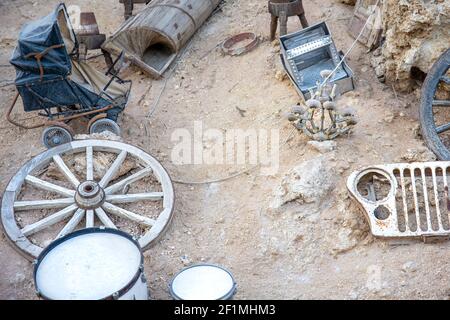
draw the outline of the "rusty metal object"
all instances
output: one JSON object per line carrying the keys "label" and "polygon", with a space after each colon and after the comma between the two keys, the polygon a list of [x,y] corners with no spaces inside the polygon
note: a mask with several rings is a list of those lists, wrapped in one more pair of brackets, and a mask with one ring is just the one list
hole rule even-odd
{"label": "rusty metal object", "polygon": [[308,22],[306,18],[305,13],[302,2],[302,0],[269,0],[268,5],[268,9],[271,14],[270,37],[271,41],[275,40],[276,31],[278,23],[278,20],[280,20],[280,36],[287,34],[287,21],[289,17],[294,16],[298,16],[303,28],[305,28],[309,26]]}
{"label": "rusty metal object", "polygon": [[[249,33],[241,33],[231,37],[225,40],[222,45],[222,49],[224,53],[234,56],[240,55],[248,52],[252,50],[257,46],[258,42],[258,37],[253,33],[247,32]],[[243,43],[239,46],[237,44],[239,43]]]}
{"label": "rusty metal object", "polygon": [[90,130],[90,128],[94,122],[100,119],[107,118],[107,114],[106,113],[103,113],[99,114],[91,118],[88,123],[87,128],[88,133]]}
{"label": "rusty metal object", "polygon": [[[59,4],[51,14],[22,28],[18,42],[10,62],[18,70],[15,83],[18,92],[6,112],[6,117],[9,122],[23,129],[32,129],[48,126],[44,130],[42,137],[45,146],[50,147],[66,142],[72,141],[73,132],[66,124],[71,120],[85,117],[89,119],[97,114],[106,112],[111,120],[115,121],[126,106],[131,88],[131,81],[123,80],[117,75],[117,71],[111,73],[114,62],[106,75],[98,71],[79,58],[80,42],[82,42],[85,50],[99,48],[101,41],[96,45],[93,37],[100,36],[94,13],[81,13],[81,28],[78,24],[78,34],[74,31],[64,4]],[[35,117],[18,119],[13,113],[20,94],[25,112],[37,111],[37,116],[46,117],[45,121],[27,121]],[[37,63],[31,63],[32,59],[36,59]],[[93,41],[83,41],[88,39]],[[120,61],[120,57],[115,61]]]}
{"label": "rusty metal object", "polygon": [[124,5],[124,17],[126,21],[128,19],[133,16],[132,15],[134,7],[134,4],[147,4],[152,0],[120,0],[118,1]]}
{"label": "rusty metal object", "polygon": [[83,112],[69,116],[63,117],[54,117],[53,119],[49,120],[33,125],[28,125],[21,123],[16,120],[12,118],[11,114],[17,102],[19,95],[18,91],[6,113],[6,117],[8,121],[12,124],[24,129],[34,129],[46,126],[51,125],[56,122],[63,122],[83,117],[90,115],[99,113],[103,113],[113,108],[115,106],[111,105],[98,109],[94,109],[89,111]]}
{"label": "rusty metal object", "polygon": [[45,123],[47,124],[45,125],[50,126],[58,126],[63,128],[69,132],[72,136],[75,135],[74,129],[65,123],[61,121],[49,121]]}
{"label": "rusty metal object", "polygon": [[27,126],[23,124],[12,118],[11,114],[17,102],[19,96],[19,92],[17,92],[11,104],[6,113],[6,120],[12,124],[24,129],[33,129],[45,126],[45,123],[40,123],[36,125],[33,125]]}
{"label": "rusty metal object", "polygon": [[298,130],[302,130],[305,135],[317,141],[322,141],[335,139],[339,136],[349,132],[357,122],[354,112],[350,110],[338,110],[337,103],[335,102],[337,85],[329,82],[328,78],[331,73],[328,69],[321,72],[324,81],[318,84],[317,91],[311,92],[311,99],[307,100],[305,106],[298,106],[294,107],[288,118]]}
{"label": "rusty metal object", "polygon": [[450,235],[450,226],[448,188],[448,173],[450,169],[450,162],[426,162],[422,163],[405,163],[378,165],[368,167],[354,172],[348,177],[347,186],[351,194],[357,201],[365,213],[373,235],[379,237],[420,237],[425,241],[438,238],[448,239]]}
{"label": "rusty metal object", "polygon": [[362,33],[358,41],[366,46],[370,50],[377,48],[380,44],[383,30],[382,27],[382,12],[380,6],[381,2],[378,0],[358,0],[355,6],[354,14],[351,19],[348,28],[349,33],[356,39]]}

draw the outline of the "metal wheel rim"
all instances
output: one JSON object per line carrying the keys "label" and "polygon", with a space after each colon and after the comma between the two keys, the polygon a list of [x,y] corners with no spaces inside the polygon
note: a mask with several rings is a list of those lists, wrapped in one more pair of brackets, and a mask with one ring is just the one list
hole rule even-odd
{"label": "metal wheel rim", "polygon": [[[89,130],[90,134],[96,133],[100,133],[104,131],[109,131],[119,136],[120,136],[121,132],[119,125],[111,119],[104,118],[102,119],[97,120],[90,126]],[[98,130],[98,128],[103,128],[103,130]]]}
{"label": "metal wheel rim", "polygon": [[[49,149],[62,144],[67,143],[73,140],[72,134],[66,129],[62,127],[56,126],[52,126],[44,129],[41,140],[45,147]],[[57,132],[59,132],[59,135],[62,136],[62,142],[60,143],[53,143],[50,141],[48,141],[52,138],[48,136],[53,133],[53,135]]]}
{"label": "metal wheel rim", "polygon": [[[131,203],[124,201],[126,194],[120,192],[121,188],[151,175],[155,177],[161,186],[162,192],[145,193],[145,200],[134,200],[134,202],[145,201],[162,200],[162,210],[156,219],[150,219],[139,214],[141,223],[150,228],[138,238],[138,242],[144,250],[156,242],[167,228],[172,218],[174,202],[174,192],[172,182],[166,170],[157,160],[139,148],[124,143],[107,140],[80,140],[55,147],[40,154],[28,162],[12,177],[5,190],[3,197],[0,217],[5,234],[18,250],[30,260],[36,259],[44,248],[32,243],[27,236],[27,231],[31,229],[28,225],[21,229],[17,222],[15,212],[18,207],[24,206],[24,201],[15,201],[20,192],[22,185],[31,181],[33,172],[43,169],[52,162],[58,161],[63,168],[65,166],[64,161],[60,162],[62,155],[86,152],[86,157],[94,151],[112,152],[118,155],[102,179],[113,174],[113,166],[116,171],[120,169],[120,157],[122,164],[126,157],[131,155],[146,166],[142,169],[128,177],[120,179],[112,184],[106,179],[105,193],[107,194],[105,203],[99,209],[95,209],[93,215],[107,227],[115,227],[115,225],[106,225],[100,217],[101,215],[105,220],[102,210],[108,217],[125,213],[113,207],[120,207],[121,203]],[[67,217],[55,223],[69,219],[64,228],[77,216],[84,215],[87,228],[87,209],[82,215],[75,201],[74,193],[71,197],[68,192],[76,190],[74,181],[70,179],[71,170],[66,167],[70,172],[65,174],[68,181],[72,182],[73,186],[72,190],[61,188],[64,195],[60,195],[58,208],[56,213],[70,209],[71,213],[64,213]],[[93,172],[86,168],[86,180],[92,180]],[[61,231],[57,238],[61,237],[71,232],[65,233]],[[38,221],[38,223],[50,216],[54,216],[55,212]],[[57,166],[63,174],[64,169]],[[78,226],[81,222],[80,220],[74,227]],[[48,206],[48,200],[44,200]]]}

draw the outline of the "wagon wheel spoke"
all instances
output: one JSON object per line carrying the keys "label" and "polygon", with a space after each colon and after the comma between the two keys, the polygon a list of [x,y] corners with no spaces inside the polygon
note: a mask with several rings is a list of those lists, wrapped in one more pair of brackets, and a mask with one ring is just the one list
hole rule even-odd
{"label": "wagon wheel spoke", "polygon": [[119,207],[107,202],[105,202],[102,206],[103,209],[110,213],[123,218],[128,219],[143,225],[152,226],[156,223],[156,221],[147,217],[139,215],[135,213]]}
{"label": "wagon wheel spoke", "polygon": [[443,106],[447,107],[450,106],[450,100],[433,100],[432,105],[435,106]]}
{"label": "wagon wheel spoke", "polygon": [[109,228],[118,229],[102,208],[97,208],[96,210],[95,208],[95,213],[99,219],[103,224],[105,226]]}
{"label": "wagon wheel spoke", "polygon": [[[43,152],[21,168],[10,181],[2,200],[1,219],[5,232],[16,246],[30,258],[35,258],[41,253],[43,248],[38,237],[33,239],[33,235],[42,230],[52,232],[57,224],[62,226],[52,236],[58,239],[80,228],[90,228],[98,224],[117,229],[114,217],[143,226],[137,235],[140,245],[145,249],[158,240],[172,219],[174,198],[172,181],[166,171],[157,160],[137,147],[116,141],[94,140],[79,140]],[[110,156],[114,155],[111,164],[102,177],[94,180],[95,164],[98,154]],[[44,209],[52,210],[38,221],[27,225],[21,225],[19,213],[25,214]],[[61,182],[56,181],[48,182],[35,172],[43,172],[50,164],[56,166],[61,173]],[[61,198],[51,199],[25,200],[34,191],[31,187],[47,192],[51,192],[53,196]],[[130,156],[138,167],[122,178],[118,178]],[[140,209],[122,208],[127,204],[137,203],[142,201],[156,201],[155,206],[135,206]],[[149,176],[154,176],[159,185],[155,191],[148,191],[148,182],[143,179]],[[126,188],[135,183],[137,192],[125,194]],[[73,160],[86,162],[85,166],[68,166]],[[128,232],[129,225],[124,225],[124,230]]]}
{"label": "wagon wheel spoke", "polygon": [[449,76],[445,76],[445,75],[443,76],[439,79],[445,83],[450,85],[450,78]]}
{"label": "wagon wheel spoke", "polygon": [[155,201],[162,200],[164,196],[164,192],[153,192],[149,193],[139,193],[135,194],[113,195],[107,195],[105,200],[111,203],[114,204],[132,203],[140,201]]}
{"label": "wagon wheel spoke", "polygon": [[107,195],[117,193],[115,192],[121,191],[128,185],[148,176],[152,173],[152,168],[148,167],[145,168],[126,178],[110,186],[105,189],[105,192]]}
{"label": "wagon wheel spoke", "polygon": [[37,200],[15,201],[14,204],[14,209],[18,211],[20,211],[42,209],[63,208],[74,203],[74,199],[72,198],[61,198],[63,199],[45,200]]}
{"label": "wagon wheel spoke", "polygon": [[75,176],[70,170],[64,162],[62,158],[58,155],[54,155],[53,158],[53,160],[63,175],[73,184],[76,189],[80,183],[78,179]]}
{"label": "wagon wheel spoke", "polygon": [[89,228],[94,227],[94,210],[86,210],[86,228]]}
{"label": "wagon wheel spoke", "polygon": [[86,146],[86,179],[91,181],[94,180],[93,171],[93,148],[92,146],[88,146],[87,148]]}
{"label": "wagon wheel spoke", "polygon": [[70,190],[64,187],[59,186],[49,182],[45,181],[33,176],[29,175],[25,177],[25,181],[29,184],[37,188],[48,191],[56,193],[63,196],[72,196],[76,195],[74,190]]}
{"label": "wagon wheel spoke", "polygon": [[450,160],[450,155],[449,142],[448,138],[440,135],[450,129],[446,119],[446,113],[442,112],[439,113],[433,112],[442,108],[446,108],[450,107],[450,97],[448,99],[450,79],[449,73],[450,65],[450,49],[447,49],[437,60],[429,71],[422,86],[421,95],[421,101],[419,111],[419,118],[422,132],[427,146],[436,155],[439,160]]}
{"label": "wagon wheel spoke", "polygon": [[440,134],[444,132],[449,130],[450,128],[450,123],[448,123],[437,127],[436,130],[437,133]]}
{"label": "wagon wheel spoke", "polygon": [[99,184],[102,187],[106,187],[115,175],[116,175],[124,161],[127,155],[127,151],[123,150],[117,157],[113,164],[111,166],[102,178]]}
{"label": "wagon wheel spoke", "polygon": [[76,210],[77,210],[77,205],[73,204],[37,222],[26,226],[20,230],[25,236],[27,236],[35,233],[45,228],[55,224],[61,221],[62,221],[68,217]]}
{"label": "wagon wheel spoke", "polygon": [[69,221],[60,232],[57,236],[56,239],[57,239],[66,235],[72,232],[75,228],[80,222],[83,218],[85,213],[85,210],[81,209],[78,209]]}

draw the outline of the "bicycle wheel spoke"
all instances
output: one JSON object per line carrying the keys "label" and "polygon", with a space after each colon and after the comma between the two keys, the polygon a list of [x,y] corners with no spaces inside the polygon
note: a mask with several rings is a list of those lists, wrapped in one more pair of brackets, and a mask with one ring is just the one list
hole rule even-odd
{"label": "bicycle wheel spoke", "polygon": [[87,148],[86,146],[86,180],[94,180],[93,171],[93,148],[92,146],[88,146]]}
{"label": "bicycle wheel spoke", "polygon": [[48,191],[52,192],[65,196],[72,196],[76,195],[74,190],[70,190],[68,189],[54,184],[40,179],[30,175],[26,176],[25,181],[29,184],[37,188]]}
{"label": "bicycle wheel spoke", "polygon": [[57,236],[56,239],[60,238],[68,234],[73,231],[83,218],[85,213],[85,210],[81,209],[78,209],[69,221],[60,232]]}
{"label": "bicycle wheel spoke", "polygon": [[131,203],[141,201],[157,201],[163,199],[163,195],[164,196],[163,192],[153,192],[151,193],[140,193],[136,194],[114,195],[107,195],[106,197],[106,201],[107,201],[114,204],[127,203]]}
{"label": "bicycle wheel spoke", "polygon": [[111,166],[105,174],[99,183],[99,185],[103,188],[107,186],[114,176],[116,175],[124,161],[127,155],[127,151],[123,150],[117,157],[113,164]]}
{"label": "bicycle wheel spoke", "polygon": [[74,203],[74,198],[61,198],[63,199],[45,200],[36,200],[22,201],[18,201],[14,202],[14,209],[18,211],[32,210],[39,209],[44,209],[61,208],[66,207]]}
{"label": "bicycle wheel spoke", "polygon": [[105,210],[110,213],[118,216],[124,218],[128,219],[143,225],[152,226],[155,224],[155,220],[142,216],[122,208],[116,206],[110,203],[106,202],[102,205],[102,206],[104,210]]}
{"label": "bicycle wheel spoke", "polygon": [[105,192],[107,195],[112,194],[116,192],[121,190],[128,185],[141,179],[148,176],[152,173],[152,169],[149,167],[147,167],[128,177],[112,185],[105,189]]}
{"label": "bicycle wheel spoke", "polygon": [[80,183],[78,179],[75,176],[70,170],[64,162],[62,158],[58,155],[54,155],[53,158],[54,161],[57,166],[63,175],[77,188]]}
{"label": "bicycle wheel spoke", "polygon": [[28,225],[21,229],[21,232],[26,236],[33,234],[47,227],[57,223],[65,219],[69,216],[76,210],[77,210],[77,205],[73,204],[35,223]]}
{"label": "bicycle wheel spoke", "polygon": [[105,211],[101,208],[98,208],[94,210],[96,215],[103,224],[105,226],[109,228],[117,229],[117,228],[110,218],[108,216]]}

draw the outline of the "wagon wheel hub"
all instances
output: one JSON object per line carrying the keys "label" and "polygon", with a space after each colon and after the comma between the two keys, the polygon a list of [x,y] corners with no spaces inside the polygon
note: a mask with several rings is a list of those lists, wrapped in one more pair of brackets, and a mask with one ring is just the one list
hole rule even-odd
{"label": "wagon wheel hub", "polygon": [[[174,192],[170,177],[158,161],[141,149],[121,142],[101,140],[80,140],[61,145],[43,152],[24,165],[12,178],[7,186],[2,198],[0,216],[5,234],[26,257],[32,260],[40,254],[47,241],[52,241],[81,228],[89,228],[97,226],[126,230],[134,236],[144,250],[156,242],[171,221],[174,202]],[[56,180],[44,175],[51,165],[59,174]],[[96,162],[100,168],[107,157],[110,161],[102,170],[96,169]],[[86,165],[73,166],[69,164],[79,160]]]}
{"label": "wagon wheel hub", "polygon": [[75,201],[79,207],[86,210],[91,209],[96,209],[100,207],[104,203],[105,199],[105,193],[104,189],[100,187],[98,183],[94,181],[83,181],[78,187],[75,196]]}

